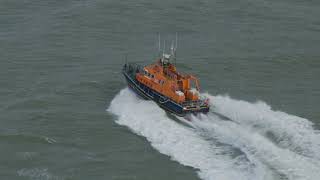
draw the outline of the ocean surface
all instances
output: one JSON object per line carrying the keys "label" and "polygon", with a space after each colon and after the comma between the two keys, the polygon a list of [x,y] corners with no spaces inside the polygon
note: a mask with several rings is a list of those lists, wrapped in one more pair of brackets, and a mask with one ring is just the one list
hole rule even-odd
{"label": "ocean surface", "polygon": [[[124,1],[112,0],[33,0],[0,0],[0,180],[162,180],[166,179],[189,180],[320,180],[320,170],[320,1],[284,0],[165,0],[161,1],[149,0]],[[140,99],[128,89],[120,72],[126,56],[128,61],[146,64],[154,62],[158,52],[158,32],[168,46],[178,33],[177,67],[181,71],[191,73],[200,79],[202,94],[211,99],[212,107],[210,114],[193,117],[191,122],[170,116],[152,102]]]}

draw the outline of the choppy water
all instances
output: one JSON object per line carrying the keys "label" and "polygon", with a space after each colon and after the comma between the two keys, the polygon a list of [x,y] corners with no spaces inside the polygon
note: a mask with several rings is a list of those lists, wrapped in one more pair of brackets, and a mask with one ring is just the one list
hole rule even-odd
{"label": "choppy water", "polygon": [[[320,94],[320,50],[320,1],[274,0],[216,1],[202,0],[152,1],[148,0],[128,1],[103,0],[37,1],[2,0],[0,4],[0,175],[2,179],[184,179],[318,179],[320,170],[320,116],[319,112]],[[126,53],[130,62],[151,63],[157,55],[157,32],[169,42],[177,32],[179,36],[178,55],[178,69],[198,75],[203,92],[212,99],[214,110],[208,116],[194,117],[192,122],[187,125],[173,119],[151,102],[139,99],[126,88],[120,70]]]}

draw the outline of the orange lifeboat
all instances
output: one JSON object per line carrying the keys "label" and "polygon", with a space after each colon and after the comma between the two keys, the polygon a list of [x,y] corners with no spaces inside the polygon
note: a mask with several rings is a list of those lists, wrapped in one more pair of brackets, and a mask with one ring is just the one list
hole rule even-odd
{"label": "orange lifeboat", "polygon": [[[143,98],[155,101],[160,107],[166,110],[179,116],[184,116],[189,113],[207,113],[210,107],[209,104],[209,100],[205,98],[201,98],[199,93],[200,89],[199,82],[197,78],[191,75],[182,74],[178,72],[174,64],[171,63],[170,60],[175,53],[173,50],[171,54],[163,54],[161,58],[157,59],[156,62],[150,65],[144,66],[136,65],[138,64],[126,63],[123,67],[123,74],[125,77],[129,87],[132,89]],[[195,84],[195,87],[191,86]]]}

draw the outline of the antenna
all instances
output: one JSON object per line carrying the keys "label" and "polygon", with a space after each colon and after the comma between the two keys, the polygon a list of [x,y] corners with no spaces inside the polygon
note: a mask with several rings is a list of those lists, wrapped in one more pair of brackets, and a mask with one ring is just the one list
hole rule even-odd
{"label": "antenna", "polygon": [[171,55],[173,56],[174,64],[176,64],[175,52],[174,41],[172,40],[171,46],[170,50],[171,48]]}
{"label": "antenna", "polygon": [[175,45],[174,56],[175,66],[176,64],[176,53],[178,42],[178,36],[176,31],[176,38],[175,41],[176,39]]}
{"label": "antenna", "polygon": [[177,49],[177,48],[178,43],[177,45],[178,40],[178,36],[176,31],[176,37],[175,50]]}
{"label": "antenna", "polygon": [[165,53],[165,39],[164,41],[164,45],[163,54]]}
{"label": "antenna", "polygon": [[161,45],[160,32],[158,35],[158,46],[159,56],[161,53]]}
{"label": "antenna", "polygon": [[173,42],[172,40],[170,49],[171,51],[171,55],[175,56],[174,55],[174,50],[175,52],[174,44],[174,40]]}

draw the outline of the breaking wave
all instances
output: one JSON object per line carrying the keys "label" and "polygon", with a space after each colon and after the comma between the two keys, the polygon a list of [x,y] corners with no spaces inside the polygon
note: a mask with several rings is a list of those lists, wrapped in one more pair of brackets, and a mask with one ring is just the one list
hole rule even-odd
{"label": "breaking wave", "polygon": [[289,179],[318,179],[320,176],[320,165],[319,161],[320,153],[320,137],[319,132],[313,129],[311,121],[281,112],[274,111],[266,104],[262,102],[252,103],[232,99],[226,96],[213,96],[206,94],[213,103],[212,111],[208,115],[192,116],[188,126],[185,126],[180,123],[169,118],[164,111],[153,102],[140,99],[127,88],[120,91],[112,101],[108,109],[108,111],[118,116],[116,123],[126,126],[137,134],[145,137],[151,144],[156,149],[161,153],[168,155],[174,160],[186,166],[192,167],[196,169],[200,178],[207,180],[216,179],[223,180],[244,179],[242,180]]}

